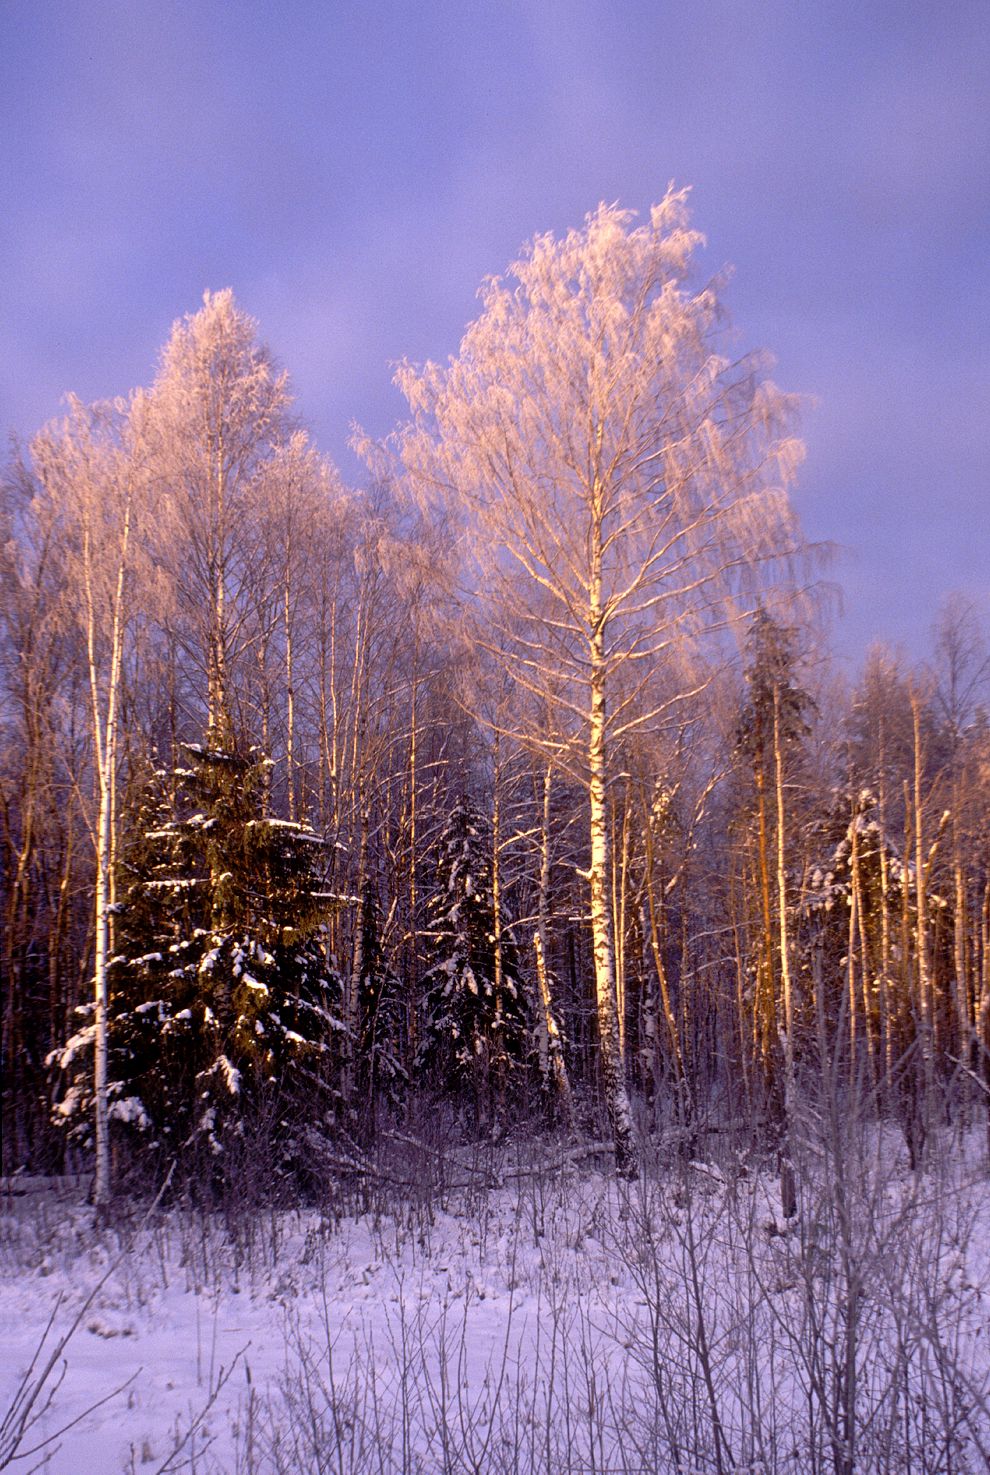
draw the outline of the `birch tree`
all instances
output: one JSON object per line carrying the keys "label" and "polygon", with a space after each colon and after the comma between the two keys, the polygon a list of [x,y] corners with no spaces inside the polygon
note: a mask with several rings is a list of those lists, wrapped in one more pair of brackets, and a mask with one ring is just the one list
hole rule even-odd
{"label": "birch tree", "polygon": [[39,486],[40,520],[57,526],[61,543],[67,619],[76,623],[84,645],[96,804],[92,833],[95,855],[94,914],[95,930],[93,1000],[95,1201],[104,1206],[111,1192],[108,1132],[107,1065],[107,970],[109,961],[120,714],[128,622],[134,608],[134,579],[145,476],[138,429],[143,403],[139,396],[132,403],[89,407],[70,397],[67,418],[39,434],[32,444],[32,459]]}
{"label": "birch tree", "polygon": [[768,381],[760,359],[726,357],[719,284],[693,285],[691,264],[703,238],[689,226],[687,191],[671,189],[639,227],[629,212],[603,205],[565,237],[538,236],[504,278],[489,279],[481,289],[482,310],[448,364],[402,365],[395,380],[409,401],[411,418],[395,435],[394,446],[418,493],[458,519],[484,614],[481,639],[506,648],[515,682],[540,696],[553,688],[562,731],[546,755],[580,779],[587,796],[590,904],[598,1030],[605,1096],[620,1171],[633,1171],[633,1130],[620,1046],[608,845],[612,755],[627,732],[672,718],[698,680],[687,655],[699,638],[729,621],[754,567],[796,548],[797,534],[786,491],[801,452],[788,431],[794,404]]}
{"label": "birch tree", "polygon": [[236,306],[231,290],[205,294],[201,310],[177,322],[163,351],[159,372],[149,397],[149,432],[162,527],[169,536],[161,539],[163,560],[171,567],[177,598],[175,633],[197,673],[205,677],[208,741],[223,747],[233,736],[231,700],[237,664],[256,639],[257,573],[263,550],[256,509],[264,471],[290,434],[288,377],[276,369],[268,352],[258,341],[256,323]]}
{"label": "birch tree", "polygon": [[343,489],[334,467],[319,454],[304,431],[296,429],[285,444],[274,448],[264,464],[255,493],[260,542],[245,597],[254,604],[256,698],[252,705],[260,711],[260,740],[266,753],[284,753],[287,816],[291,822],[305,815],[309,797],[307,781],[307,685],[313,669],[320,602],[327,592],[319,588],[323,545],[330,527],[344,514]]}

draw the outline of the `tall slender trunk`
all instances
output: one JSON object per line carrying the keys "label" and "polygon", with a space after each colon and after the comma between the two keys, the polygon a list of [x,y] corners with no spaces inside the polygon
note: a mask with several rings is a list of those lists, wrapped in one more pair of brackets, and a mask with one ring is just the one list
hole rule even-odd
{"label": "tall slender trunk", "polygon": [[757,797],[758,837],[758,865],[762,928],[757,988],[756,1016],[759,1046],[767,1085],[772,1091],[773,1083],[773,1062],[777,1012],[774,968],[772,915],[766,787],[764,768],[764,745],[761,735],[757,742],[754,775]]}
{"label": "tall slender trunk", "polygon": [[930,987],[927,933],[927,879],[924,849],[924,832],[922,806],[922,757],[920,723],[920,698],[913,692],[911,700],[913,725],[913,790],[914,812],[916,928],[916,943],[919,1001],[922,1030],[922,1044],[927,1086],[932,1057],[935,1024]]}
{"label": "tall slender trunk", "polygon": [[913,814],[909,780],[903,779],[904,832],[900,919],[901,983],[901,1011],[904,1027],[901,1032],[904,1058],[914,1049],[913,1070],[909,1079],[906,1070],[900,1071],[906,1141],[912,1171],[918,1166],[923,1143],[921,1103],[922,1084],[917,1067],[917,1053],[920,1048],[923,1059],[927,1059],[926,1026],[917,994],[917,975],[916,958],[912,958],[910,913],[912,890],[910,872],[911,856],[914,845],[912,828],[918,817]]}
{"label": "tall slender trunk", "polygon": [[960,842],[960,795],[956,756],[954,752],[951,797],[952,851],[952,868],[954,897],[953,916],[953,944],[957,1025],[959,1037],[958,1049],[959,1057],[967,1069],[971,1069],[973,1061],[972,1040],[972,1004],[970,990],[967,939],[967,897]]}
{"label": "tall slender trunk", "polygon": [[[270,757],[272,749],[271,736],[271,689],[268,672],[269,663],[268,654],[268,639],[266,635],[259,643],[257,649],[257,658],[259,670],[261,728],[261,750],[263,754]],[[263,769],[261,777],[261,789],[264,814],[271,814],[272,768],[266,764]]]}
{"label": "tall slender trunk", "polygon": [[784,1076],[784,1138],[781,1157],[781,1199],[785,1218],[791,1218],[796,1214],[797,1206],[793,1159],[793,1144],[795,1093],[794,1023],[786,885],[785,818],[783,771],[783,748],[780,717],[780,688],[774,685],[773,744],[776,814],[776,867],[780,964],[784,1016],[783,1023]]}
{"label": "tall slender trunk", "polygon": [[872,969],[867,926],[867,917],[863,891],[859,831],[859,801],[857,797],[853,837],[851,881],[855,915],[857,922],[860,965],[860,983],[863,1017],[863,1029],[870,1075],[871,1087],[875,1089],[877,1084],[875,1002],[873,993],[874,977]]}
{"label": "tall slender trunk", "polygon": [[34,850],[34,813],[35,791],[33,781],[25,786],[23,827],[14,876],[11,884],[3,931],[2,970],[6,985],[2,1036],[3,1048],[0,1075],[13,1100],[11,1140],[4,1140],[4,1163],[10,1162],[11,1170],[25,1161],[28,1141],[23,1103],[26,1094],[21,1062],[24,1057],[22,1045],[22,1011],[20,1006],[25,929],[31,912],[29,879],[31,858]]}
{"label": "tall slender trunk", "polygon": [[687,1078],[678,1023],[672,1004],[664,960],[660,909],[663,893],[660,887],[660,905],[658,905],[653,838],[648,818],[644,827],[645,861],[645,893],[650,949],[660,995],[662,1012],[667,1029],[675,1072],[681,1115],[685,1125],[690,1115],[690,1104]]}
{"label": "tall slender trunk", "polygon": [[209,745],[222,748],[229,746],[232,739],[227,707],[226,636],[225,631],[226,609],[226,574],[224,560],[225,522],[225,490],[223,436],[218,433],[213,453],[214,484],[211,490],[209,563],[210,594],[211,600],[207,682],[208,688],[208,708],[207,739]]}
{"label": "tall slender trunk", "polygon": [[894,1043],[895,1033],[891,1016],[890,981],[891,947],[889,905],[889,864],[887,850],[886,807],[886,787],[883,722],[881,718],[880,732],[879,817],[880,828],[879,847],[881,914],[880,1005],[882,1025],[882,1054],[885,1089],[889,1091],[894,1065]]}
{"label": "tall slender trunk", "polygon": [[605,623],[602,601],[601,527],[597,527],[590,592],[590,678],[591,698],[588,737],[590,845],[590,904],[596,992],[596,1007],[605,1097],[615,1148],[617,1169],[623,1177],[636,1177],[632,1119],[621,1051],[615,969],[615,954],[610,901],[606,750],[607,734]]}
{"label": "tall slender trunk", "polygon": [[[109,793],[106,775],[100,774],[101,789],[96,842],[95,914],[96,921],[94,982],[95,1028],[94,1059],[94,1097],[96,1174],[94,1196],[97,1205],[104,1205],[109,1199],[111,1187],[110,1180],[108,1120],[108,992],[107,969],[109,950],[109,832],[110,826]],[[112,750],[108,747],[106,756],[108,760]]]}
{"label": "tall slender trunk", "polygon": [[70,886],[74,862],[72,825],[66,827],[55,913],[48,942],[49,1039],[53,1040],[66,1038],[70,1003],[63,966],[65,957],[65,941],[69,925],[71,893]]}
{"label": "tall slender trunk", "polygon": [[985,885],[981,908],[980,933],[981,964],[978,976],[978,1000],[976,1008],[976,1043],[980,1058],[986,1108],[987,1153],[990,1157],[990,879]]}
{"label": "tall slender trunk", "polygon": [[337,796],[338,729],[336,685],[336,605],[328,589],[328,581],[324,570],[319,609],[319,811],[321,829],[325,835],[332,826],[339,827]]}
{"label": "tall slender trunk", "polygon": [[352,966],[346,1013],[348,1030],[343,1088],[344,1100],[349,1101],[356,1086],[361,1022],[360,1014],[361,988],[366,962],[364,954],[365,916],[368,899],[367,893],[368,839],[369,822],[363,768],[358,777],[358,813],[359,835],[358,866],[356,887],[355,934],[353,941]]}
{"label": "tall slender trunk", "polygon": [[743,930],[738,922],[736,897],[732,894],[731,899],[731,923],[734,946],[735,997],[736,1023],[744,1101],[750,1121],[756,1117],[750,1066],[752,1060],[751,1043],[746,1024],[746,959],[743,942]]}
{"label": "tall slender trunk", "polygon": [[858,1025],[858,1013],[856,989],[856,971],[857,910],[859,902],[858,873],[858,838],[857,821],[858,817],[857,802],[854,797],[850,817],[849,835],[850,847],[850,886],[846,965],[847,979],[847,999],[849,1042],[849,1079],[851,1088],[855,1079],[857,1067]]}
{"label": "tall slender trunk", "polygon": [[501,750],[500,731],[496,723],[494,734],[493,766],[492,851],[493,966],[495,998],[495,1009],[491,1058],[494,1078],[491,1083],[494,1100],[494,1110],[496,1123],[503,1117],[505,1102],[504,996],[504,968],[503,957],[500,850],[501,846]]}
{"label": "tall slender trunk", "polygon": [[550,824],[552,777],[552,765],[548,763],[544,771],[540,835],[540,864],[537,909],[537,925],[534,937],[537,979],[540,998],[538,1033],[538,1054],[542,1087],[548,1098],[553,1100],[566,1125],[573,1123],[573,1101],[557,1023],[553,1010],[548,971],[550,867]]}
{"label": "tall slender trunk", "polygon": [[628,1012],[626,954],[626,918],[628,902],[628,881],[630,857],[630,810],[628,789],[623,801],[619,846],[619,866],[612,865],[613,919],[613,933],[615,941],[617,1005],[618,1012],[620,1057],[625,1061],[627,1057],[627,1044],[626,1040]]}
{"label": "tall slender trunk", "polygon": [[122,668],[125,584],[131,521],[130,501],[125,504],[113,599],[109,668],[103,706],[97,654],[97,621],[92,548],[89,530],[84,534],[85,597],[87,601],[87,652],[93,728],[94,757],[99,789],[99,801],[95,840],[96,866],[94,897],[95,922],[94,993],[94,1127],[96,1166],[94,1196],[97,1206],[106,1206],[111,1192],[108,1103],[108,964],[110,952],[110,908],[112,897],[111,872],[117,758],[118,702]]}
{"label": "tall slender trunk", "polygon": [[417,1015],[416,1006],[419,990],[418,862],[418,750],[419,742],[418,719],[418,623],[415,633],[410,701],[409,784],[409,848],[408,871],[409,938],[408,955],[408,986],[406,990],[406,1036],[409,1065],[415,1060],[417,1045]]}
{"label": "tall slender trunk", "polygon": [[289,567],[289,560],[287,555],[283,594],[283,616],[284,628],[287,717],[286,756],[288,817],[291,823],[296,820],[295,763],[294,738],[295,727],[293,651]]}

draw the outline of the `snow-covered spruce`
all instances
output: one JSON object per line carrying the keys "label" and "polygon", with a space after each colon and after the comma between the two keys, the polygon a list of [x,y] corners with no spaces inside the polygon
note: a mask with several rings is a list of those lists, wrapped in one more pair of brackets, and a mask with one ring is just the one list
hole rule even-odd
{"label": "snow-covered spruce", "polygon": [[[180,1180],[226,1187],[249,1153],[254,1168],[277,1179],[303,1174],[302,1131],[332,1116],[340,1018],[340,982],[327,946],[320,842],[308,826],[271,819],[262,812],[265,762],[256,751],[246,755],[188,745],[187,766],[148,778],[120,865],[109,1005],[109,1112],[112,1134],[132,1147],[122,1163],[160,1174],[174,1164]],[[85,1024],[54,1058],[66,1083],[55,1116],[77,1142],[87,1142],[90,1134],[92,1029]]]}
{"label": "snow-covered spruce", "polygon": [[468,798],[461,798],[455,805],[439,839],[436,887],[428,902],[429,940],[434,961],[426,975],[417,1067],[446,1089],[473,1097],[484,1120],[519,1073],[525,1054],[528,1022],[515,951],[503,932],[497,948],[492,878],[490,825]]}

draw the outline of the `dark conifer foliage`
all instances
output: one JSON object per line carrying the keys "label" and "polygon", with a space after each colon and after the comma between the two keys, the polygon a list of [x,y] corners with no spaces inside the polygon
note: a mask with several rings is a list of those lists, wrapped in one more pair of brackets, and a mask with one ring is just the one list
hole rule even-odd
{"label": "dark conifer foliage", "polygon": [[389,960],[382,940],[383,920],[377,893],[369,881],[361,905],[360,925],[362,929],[361,964],[358,994],[357,1072],[360,1102],[368,1109],[372,1123],[378,1107],[395,1108],[402,1102],[408,1086],[408,1073],[403,1062],[406,1051],[405,1022],[401,981]]}
{"label": "dark conifer foliage", "polygon": [[492,880],[490,824],[468,797],[458,799],[439,838],[436,887],[428,903],[429,944],[434,960],[426,975],[422,1012],[422,1032],[417,1063],[437,1084],[475,1097],[483,1113],[519,1071],[526,1053],[527,1015],[514,947],[504,939],[497,950]]}
{"label": "dark conifer foliage", "polygon": [[[110,1003],[110,1117],[117,1133],[135,1134],[162,1165],[198,1172],[208,1162],[211,1178],[223,1180],[225,1154],[263,1124],[276,1146],[272,1166],[278,1174],[293,1171],[293,1156],[302,1152],[301,1128],[333,1117],[335,1041],[342,1031],[339,982],[327,946],[328,893],[323,888],[324,844],[307,825],[272,818],[263,811],[269,761],[255,750],[247,753],[184,744],[185,765],[151,774],[132,824],[119,871]],[[90,1031],[87,1027],[60,1054],[69,1084],[59,1112],[76,1135],[87,1135]]]}
{"label": "dark conifer foliage", "polygon": [[776,620],[762,604],[755,612],[747,637],[747,662],[744,673],[748,694],[737,729],[736,740],[740,751],[767,773],[772,759],[775,714],[784,746],[791,747],[810,732],[809,720],[815,705],[811,695],[799,685],[797,678],[796,631]]}

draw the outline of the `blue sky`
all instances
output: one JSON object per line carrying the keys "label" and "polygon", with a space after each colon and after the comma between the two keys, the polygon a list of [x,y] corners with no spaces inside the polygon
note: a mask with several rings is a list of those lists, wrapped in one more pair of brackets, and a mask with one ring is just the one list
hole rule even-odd
{"label": "blue sky", "polygon": [[26,436],[54,413],[67,389],[91,400],[148,382],[173,319],[197,308],[204,289],[231,286],[291,375],[301,410],[322,448],[357,478],[346,440],[351,419],[382,435],[403,410],[388,365],[454,352],[483,275],[502,270],[534,232],[569,228],[601,199],[644,211],[671,180],[693,185],[695,222],[709,237],[705,265],[736,267],[728,300],[743,343],[775,352],[778,382],[813,399],[803,421],[809,454],[796,499],[809,534],[844,546],[837,570],[847,606],[835,643],[856,658],[875,634],[921,654],[940,597],[961,588],[990,616],[990,0],[652,0],[388,0],[226,0],[2,0],[0,33],[0,429]]}

